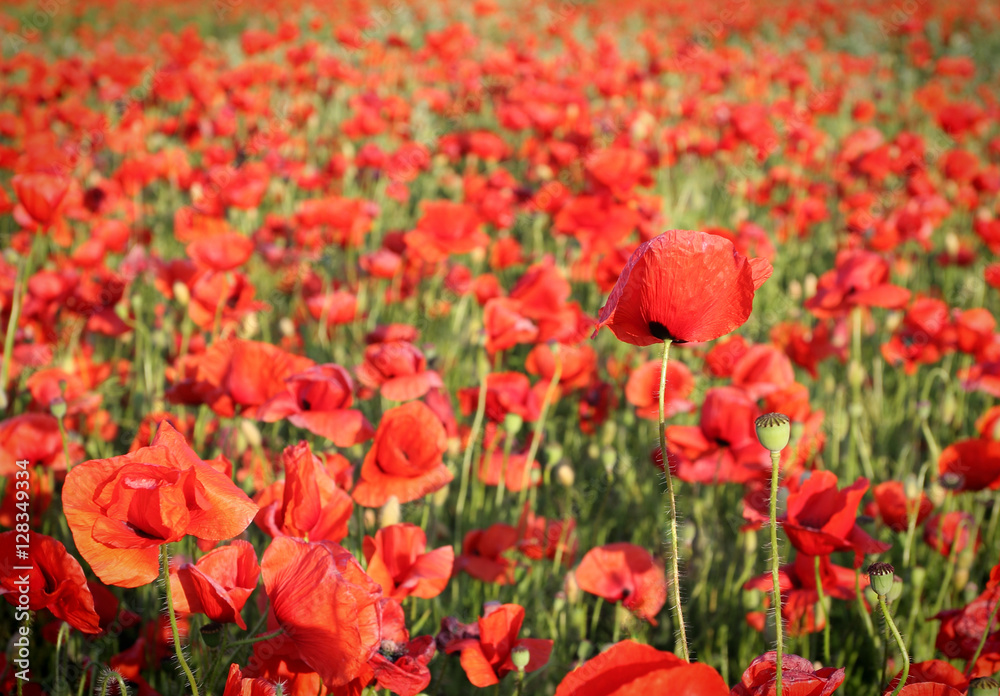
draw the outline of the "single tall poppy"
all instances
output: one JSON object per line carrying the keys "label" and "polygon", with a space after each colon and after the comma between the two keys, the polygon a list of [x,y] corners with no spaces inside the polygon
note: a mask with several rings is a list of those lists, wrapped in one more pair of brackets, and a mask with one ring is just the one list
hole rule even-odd
{"label": "single tall poppy", "polygon": [[771,264],[764,258],[749,259],[740,254],[729,239],[697,231],[670,230],[639,246],[628,261],[599,316],[598,330],[607,325],[619,340],[638,346],[652,345],[668,340],[678,343],[706,341],[721,337],[742,325],[750,316],[755,291],[769,278],[773,270]]}

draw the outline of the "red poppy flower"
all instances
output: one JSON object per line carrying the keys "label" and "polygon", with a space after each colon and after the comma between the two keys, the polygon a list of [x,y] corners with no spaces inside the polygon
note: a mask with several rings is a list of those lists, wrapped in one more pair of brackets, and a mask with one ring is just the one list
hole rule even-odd
{"label": "red poppy flower", "polygon": [[418,696],[430,683],[431,675],[428,665],[436,650],[435,638],[431,636],[422,636],[411,640],[405,625],[405,618],[402,606],[394,599],[384,598],[380,600],[381,616],[379,650],[369,661],[363,674],[342,690],[336,690],[335,694],[360,694],[364,687],[374,682],[380,687],[400,696]]}
{"label": "red poppy flower", "polygon": [[[18,534],[13,531],[0,533],[0,565],[4,570],[0,580],[0,593],[11,605],[34,611],[47,609],[57,618],[65,621],[78,630],[90,634],[101,633],[100,619],[95,609],[94,599],[80,563],[68,553],[62,543],[51,537],[35,532],[30,533],[30,562],[20,561],[16,555]],[[28,603],[26,607],[19,603],[19,598],[26,590]],[[24,571],[15,569],[24,566],[31,566],[30,570]]]}
{"label": "red poppy flower", "polygon": [[200,267],[211,271],[220,272],[230,271],[244,264],[252,255],[254,248],[253,240],[236,232],[225,232],[215,235],[199,238],[189,243],[186,249],[188,256]]}
{"label": "red poppy flower", "polygon": [[272,537],[291,536],[315,541],[324,540],[338,542],[347,536],[349,523],[353,510],[353,502],[348,493],[338,485],[334,475],[311,451],[308,444],[304,442],[288,447],[282,453],[282,465],[286,478],[273,483],[256,496],[255,503],[260,507],[254,523]]}
{"label": "red poppy flower", "polygon": [[122,456],[88,461],[77,466],[67,475],[62,494],[63,508],[78,551],[104,583],[126,587],[137,587],[153,581],[159,575],[159,546],[190,534],[201,539],[220,540],[232,538],[244,530],[257,512],[257,506],[222,473],[197,457],[182,436],[168,423],[163,423],[150,446]]}
{"label": "red poppy flower", "polygon": [[554,376],[556,363],[561,367],[558,386],[567,391],[588,386],[592,380],[597,368],[597,353],[590,345],[572,346],[558,345],[554,348],[546,343],[534,347],[528,355],[525,362],[525,370],[530,374],[539,376],[544,382],[549,383]]}
{"label": "red poppy flower", "polygon": [[377,583],[367,576],[353,556],[339,545],[329,541],[305,542],[289,537],[280,537],[273,540],[262,557],[261,570],[270,607],[268,622],[270,631],[281,627],[286,632],[275,639],[287,644],[300,660],[319,675],[328,688],[346,684],[359,676],[368,662],[377,653],[380,642],[380,589]]}
{"label": "red poppy flower", "polygon": [[497,684],[507,674],[516,670],[511,658],[512,651],[518,648],[528,650],[529,658],[523,672],[531,672],[541,668],[547,663],[553,647],[553,640],[530,638],[518,638],[524,617],[524,608],[515,604],[507,604],[494,608],[478,621],[479,639],[462,639],[450,642],[444,649],[448,654],[461,651],[461,664],[470,682],[480,688]]}
{"label": "red poppy flower", "polygon": [[936,640],[936,647],[949,659],[961,659],[970,661],[978,648],[984,634],[986,635],[986,642],[975,665],[966,665],[970,678],[981,676],[990,676],[1000,670],[1000,617],[996,617],[990,626],[989,619],[1000,599],[1000,564],[991,569],[990,578],[984,591],[976,598],[960,609],[946,610],[932,617],[942,622]]}
{"label": "red poppy flower", "polygon": [[170,580],[175,611],[186,614],[201,613],[217,623],[236,623],[243,631],[248,629],[240,613],[248,598],[256,587],[260,573],[255,551],[250,543],[242,540],[235,540],[229,545],[217,548],[202,556],[195,564],[187,563],[171,569]]}
{"label": "red poppy flower", "polygon": [[819,280],[816,295],[806,301],[805,306],[817,317],[832,317],[846,313],[855,307],[880,307],[897,309],[905,306],[911,296],[908,290],[888,283],[890,271],[889,263],[875,253],[862,250],[838,252],[835,268],[823,274]]}
{"label": "red poppy flower", "polygon": [[378,390],[384,398],[395,401],[407,401],[422,397],[433,388],[442,387],[443,383],[437,372],[427,369],[427,361],[423,354],[416,346],[404,341],[385,341],[370,345],[365,349],[364,362],[355,369],[355,373],[360,383],[369,389]]}
{"label": "red poppy flower", "polygon": [[[699,426],[667,426],[668,455],[671,459],[671,470],[683,481],[707,483],[732,482],[743,483],[766,476],[770,470],[770,456],[757,440],[754,422],[760,412],[754,401],[742,390],[732,387],[715,387],[708,390],[702,406]],[[662,457],[658,447],[654,452],[654,462],[662,469]]]}
{"label": "red poppy flower", "polygon": [[24,219],[18,222],[24,226],[30,226],[29,221],[43,227],[52,224],[56,219],[62,202],[69,188],[70,179],[61,176],[39,173],[15,175],[11,181],[20,204],[20,211],[15,210],[15,216]]}
{"label": "red poppy flower", "polygon": [[423,213],[414,230],[406,233],[405,240],[408,250],[425,261],[435,263],[444,259],[453,254],[463,254],[488,246],[489,238],[481,228],[481,221],[474,208],[464,204],[441,200],[423,201],[422,207]]}
{"label": "red poppy flower", "polygon": [[995,489],[1000,488],[1000,441],[973,438],[956,442],[948,446],[940,455],[938,465],[941,476],[951,478],[956,484],[955,491],[978,491],[988,488]]}
{"label": "red poppy flower", "polygon": [[384,413],[376,431],[373,443],[365,458],[360,471],[360,479],[352,494],[355,501],[366,507],[380,507],[393,495],[403,504],[416,500],[445,486],[452,480],[453,475],[443,462],[442,456],[447,447],[447,437],[442,423],[430,408],[417,400],[391,409]]}
{"label": "red poppy flower", "polygon": [[[924,542],[947,558],[953,553],[960,553],[968,546],[972,532],[976,527],[975,519],[968,513],[961,511],[954,511],[946,513],[934,515],[927,520],[924,530]],[[977,534],[975,541],[976,551],[981,544],[981,534]]]}
{"label": "red poppy flower", "polygon": [[642,548],[626,542],[619,542],[592,549],[585,555],[575,572],[575,579],[581,589],[611,602],[622,602],[624,606],[640,618],[644,619],[653,625],[657,625],[656,617],[666,601],[667,581],[662,567],[649,552]]}
{"label": "red poppy flower", "polygon": [[485,347],[490,355],[494,355],[496,352],[506,350],[523,343],[533,343],[538,339],[539,333],[537,325],[528,318],[520,313],[521,303],[508,297],[499,297],[488,300],[485,304],[483,318],[486,341]]}
{"label": "red poppy flower", "polygon": [[616,644],[579,666],[563,678],[556,691],[556,696],[630,696],[634,694],[670,693],[679,696],[728,696],[729,690],[722,678],[714,669],[703,663],[689,663],[675,655],[626,639]]}
{"label": "red poppy flower", "polygon": [[[486,415],[489,420],[495,423],[501,423],[509,412],[521,416],[526,422],[534,422],[539,417],[541,400],[538,393],[533,389],[527,376],[517,372],[494,372],[487,375]],[[458,390],[458,399],[463,414],[467,416],[476,411],[479,397],[479,387],[470,387]]]}
{"label": "red poppy flower", "polygon": [[260,678],[245,678],[239,666],[235,664],[231,664],[222,696],[276,696],[276,686],[273,682]]}
{"label": "red poppy flower", "polygon": [[572,565],[577,551],[578,543],[576,532],[576,521],[571,518],[564,520],[548,520],[530,511],[527,503],[518,525],[518,541],[517,548],[529,558],[536,560],[546,559],[555,560],[558,555],[566,565]]}
{"label": "red poppy flower", "polygon": [[721,337],[742,325],[750,316],[755,291],[771,276],[772,267],[766,259],[748,259],[737,252],[732,242],[718,236],[695,231],[670,230],[641,245],[629,259],[599,316],[598,330],[607,325],[619,340],[639,346],[651,345],[666,340],[677,342],[701,342]]}
{"label": "red poppy flower", "polygon": [[920,526],[933,510],[933,504],[925,494],[921,491],[919,501],[906,498],[904,483],[897,481],[886,481],[873,489],[877,511],[879,516],[887,526],[897,532],[902,532],[908,530],[911,515],[915,515],[915,525]]}
{"label": "red poppy flower", "polygon": [[[652,420],[659,420],[659,398],[660,378],[662,369],[661,360],[650,360],[631,372],[625,387],[625,395],[629,403],[636,407],[636,413],[639,417]],[[694,410],[694,404],[687,400],[694,388],[694,379],[689,369],[679,361],[675,360],[668,363],[664,397],[665,417],[669,418],[680,413],[686,413]]]}
{"label": "red poppy flower", "polygon": [[789,387],[794,383],[794,369],[787,355],[774,346],[767,344],[758,344],[748,348],[734,366],[732,374],[732,385],[745,390],[752,399],[757,400]]}
{"label": "red poppy flower", "polygon": [[[845,679],[845,670],[830,667],[822,668],[817,671],[809,660],[793,654],[785,653],[782,659],[782,673],[783,693],[787,696],[827,696],[836,691]],[[754,659],[743,675],[740,683],[732,689],[729,696],[768,696],[775,693],[777,672],[775,664],[776,654],[773,650]]]}
{"label": "red poppy flower", "polygon": [[[961,696],[965,693],[969,683],[961,671],[943,660],[929,660],[911,664],[905,684],[898,696]],[[898,685],[901,677],[901,671],[892,680],[883,692],[883,696],[891,696]]]}
{"label": "red poppy flower", "polygon": [[[0,476],[12,476],[18,469],[15,462],[27,460],[30,467],[43,467],[58,471],[65,471],[67,466],[57,419],[46,413],[25,413],[0,422]],[[84,457],[83,448],[77,443],[70,443],[70,456],[75,462]]]}
{"label": "red poppy flower", "polygon": [[267,308],[267,303],[253,299],[257,291],[250,279],[244,274],[240,272],[217,273],[206,271],[199,273],[192,278],[190,286],[190,300],[188,304],[188,316],[200,329],[209,330],[215,326],[217,316],[220,327],[227,327],[237,324],[250,314]]}
{"label": "red poppy flower", "polygon": [[188,356],[179,369],[180,377],[168,391],[167,396],[173,403],[194,404],[207,404],[220,416],[233,417],[238,407],[244,407],[249,414],[272,398],[286,391],[285,379],[314,366],[314,362],[308,358],[291,354],[267,343],[235,339],[213,343],[203,354]]}
{"label": "red poppy flower", "polygon": [[[826,613],[818,610],[819,594],[816,582],[815,557],[799,553],[793,563],[782,565],[779,570],[779,586],[782,596],[782,616],[791,637],[823,630],[826,624]],[[820,561],[820,579],[825,596],[846,601],[854,601],[856,574],[854,570],[833,564],[829,556],[821,556]],[[768,572],[750,579],[744,585],[744,589],[765,592],[764,605],[770,607],[773,590],[773,576]],[[759,631],[763,631],[766,619],[763,612],[751,612],[747,617],[748,623]],[[866,587],[870,581],[863,575],[860,579],[860,587]]]}
{"label": "red poppy flower", "polygon": [[454,562],[454,550],[450,545],[426,552],[426,534],[420,527],[407,523],[388,526],[378,531],[374,538],[365,536],[363,547],[369,576],[381,585],[384,595],[399,600],[411,596],[428,599],[438,596],[445,588],[452,574]]}
{"label": "red poppy flower", "polygon": [[462,553],[456,560],[454,567],[454,574],[462,571],[484,582],[503,585],[514,583],[514,573],[517,562],[503,554],[514,548],[518,539],[517,529],[510,525],[502,523],[496,523],[484,530],[472,530],[466,533],[462,545]]}
{"label": "red poppy flower", "polygon": [[312,366],[303,372],[284,378],[285,388],[274,395],[257,409],[255,417],[266,422],[274,422],[285,419],[296,426],[330,440],[338,447],[347,447],[364,442],[371,438],[373,431],[371,425],[360,411],[349,408],[353,403],[353,381],[346,369],[333,363]]}
{"label": "red poppy flower", "polygon": [[875,540],[856,524],[858,506],[869,486],[867,479],[861,477],[853,484],[839,491],[837,475],[828,471],[814,471],[799,489],[788,496],[787,512],[782,521],[783,528],[794,547],[803,553],[812,556],[826,556],[835,551],[853,549],[857,554],[881,553],[891,546]]}

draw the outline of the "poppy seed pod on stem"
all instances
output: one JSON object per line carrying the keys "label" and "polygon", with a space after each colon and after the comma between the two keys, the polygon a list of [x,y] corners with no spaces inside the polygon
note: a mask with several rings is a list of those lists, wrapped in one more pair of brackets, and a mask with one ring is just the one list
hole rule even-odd
{"label": "poppy seed pod on stem", "polygon": [[768,413],[756,419],[755,424],[757,437],[761,445],[770,452],[780,452],[789,444],[791,430],[789,417],[780,413]]}
{"label": "poppy seed pod on stem", "polygon": [[1000,693],[1000,683],[991,677],[980,677],[970,681],[969,685],[968,696],[998,696]]}
{"label": "poppy seed pod on stem", "polygon": [[889,595],[892,590],[894,581],[894,569],[892,565],[884,562],[878,562],[870,565],[868,569],[868,573],[871,585],[876,594],[883,598]]}

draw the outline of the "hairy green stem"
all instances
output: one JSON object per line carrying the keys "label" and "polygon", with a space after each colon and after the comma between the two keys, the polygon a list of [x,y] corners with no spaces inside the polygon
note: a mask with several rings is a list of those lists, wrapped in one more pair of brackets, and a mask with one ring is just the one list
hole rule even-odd
{"label": "hairy green stem", "polygon": [[881,610],[889,628],[897,644],[903,659],[903,669],[898,683],[891,696],[897,696],[905,684],[908,677],[909,669],[909,656],[903,640],[889,612],[883,596],[879,595],[878,600]]}
{"label": "hairy green stem", "polygon": [[199,692],[195,678],[183,654],[175,611],[173,607],[169,568],[169,558],[167,545],[163,544],[160,548],[161,570],[165,591],[165,597],[176,656],[188,679],[191,689],[192,696],[199,696]]}
{"label": "hairy green stem", "polygon": [[824,654],[823,652],[825,664],[829,664],[831,659],[830,652],[830,617],[825,605],[825,597],[822,584],[821,571],[821,556],[814,556],[815,582],[819,600],[819,604],[823,612],[824,624],[823,638]]}
{"label": "hairy green stem", "polygon": [[780,555],[778,546],[777,527],[777,499],[780,475],[780,451],[771,451],[772,470],[770,504],[770,520],[771,566],[773,602],[775,609],[776,648],[776,696],[782,696],[783,691],[782,684],[783,679],[782,670],[783,648],[783,624],[781,606],[781,592],[779,578]]}
{"label": "hairy green stem", "polygon": [[671,569],[671,584],[673,617],[678,631],[678,645],[682,659],[689,661],[689,652],[681,602],[676,503],[666,444],[665,390],[670,347],[672,340],[664,340],[658,400],[659,410],[659,434],[661,457],[667,489],[668,505],[668,538]]}

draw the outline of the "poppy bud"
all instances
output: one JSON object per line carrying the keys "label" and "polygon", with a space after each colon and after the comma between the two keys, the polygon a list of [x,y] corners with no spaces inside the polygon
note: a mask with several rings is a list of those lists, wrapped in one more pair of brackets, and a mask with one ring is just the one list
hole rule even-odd
{"label": "poppy bud", "polygon": [[200,631],[200,635],[204,644],[208,647],[215,648],[220,645],[224,629],[223,625],[216,622],[211,622],[201,627]]}
{"label": "poppy bud", "polygon": [[847,374],[848,383],[852,388],[857,388],[863,385],[865,378],[865,372],[864,368],[858,360],[852,360],[848,368],[848,376]]}
{"label": "poppy bud", "polygon": [[922,420],[926,420],[930,416],[931,410],[931,406],[930,402],[926,401],[920,401],[917,405],[917,411],[918,417]]}
{"label": "poppy bud", "polygon": [[50,404],[50,411],[53,416],[58,419],[62,419],[67,414],[67,405],[65,400],[61,397],[56,397]]}
{"label": "poppy bud", "polygon": [[383,529],[401,522],[401,507],[398,497],[391,495],[379,511],[379,528]]}
{"label": "poppy bud", "polygon": [[512,436],[516,435],[520,430],[523,425],[523,417],[515,413],[508,413],[504,418],[504,427],[508,434]]}
{"label": "poppy bud", "polygon": [[766,449],[772,452],[781,452],[788,444],[791,432],[789,416],[779,413],[770,413],[761,416],[755,420],[756,433],[761,445]]}
{"label": "poppy bud", "polygon": [[980,677],[970,681],[969,685],[968,696],[998,696],[1000,693],[1000,683],[991,677]]}
{"label": "poppy bud", "polygon": [[510,655],[511,660],[518,672],[523,672],[530,660],[530,651],[521,645],[512,649]]}
{"label": "poppy bud", "polygon": [[571,465],[565,462],[560,462],[555,469],[555,477],[557,482],[562,486],[566,488],[571,488],[575,482],[575,473]]}
{"label": "poppy bud", "polygon": [[944,396],[941,407],[942,419],[944,423],[949,424],[951,423],[955,416],[957,408],[957,401],[954,395],[949,391]]}
{"label": "poppy bud", "polygon": [[870,565],[867,572],[868,573],[872,589],[880,596],[884,598],[893,590],[894,578],[894,569],[892,565],[884,562],[877,562]]}
{"label": "poppy bud", "polygon": [[180,306],[185,307],[190,303],[190,289],[186,284],[180,281],[176,281],[172,286],[172,290],[175,298]]}
{"label": "poppy bud", "polygon": [[887,602],[891,603],[897,600],[901,597],[903,589],[903,583],[901,578],[894,577],[892,586],[887,597]]}

